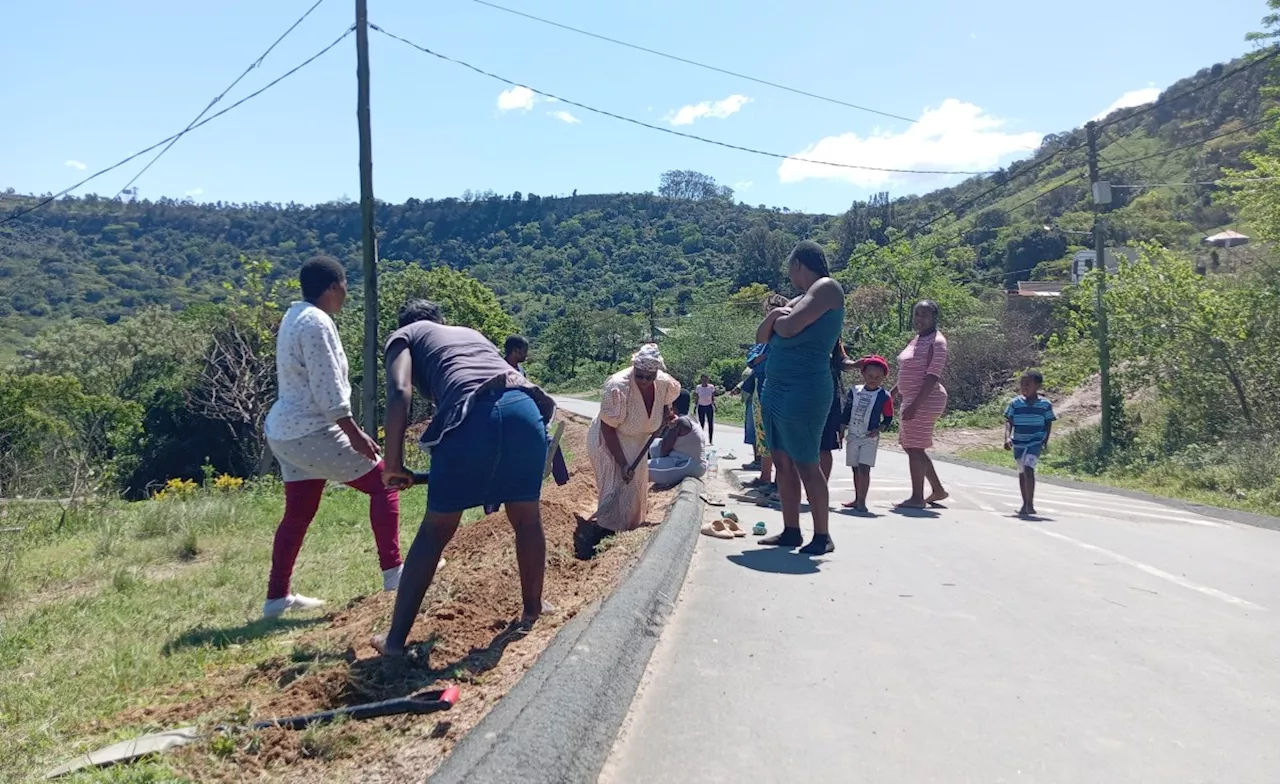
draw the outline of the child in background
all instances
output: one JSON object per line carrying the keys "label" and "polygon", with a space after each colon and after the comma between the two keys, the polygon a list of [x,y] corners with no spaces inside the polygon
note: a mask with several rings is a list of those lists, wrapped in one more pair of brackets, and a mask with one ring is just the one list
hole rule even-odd
{"label": "child in background", "polygon": [[1020,379],[1020,394],[1011,401],[1006,409],[1005,450],[1012,450],[1019,473],[1019,480],[1023,504],[1018,513],[1021,517],[1034,515],[1035,471],[1039,459],[1050,438],[1052,424],[1056,419],[1051,403],[1039,394],[1043,384],[1043,376],[1038,370],[1027,370]]}
{"label": "child in background", "polygon": [[847,427],[846,442],[846,463],[854,471],[855,499],[842,505],[860,513],[869,513],[866,505],[871,469],[875,464],[880,432],[891,424],[893,415],[892,396],[882,387],[889,370],[887,361],[879,356],[869,356],[857,361],[854,366],[860,368],[863,382],[847,393],[841,417],[842,425]]}

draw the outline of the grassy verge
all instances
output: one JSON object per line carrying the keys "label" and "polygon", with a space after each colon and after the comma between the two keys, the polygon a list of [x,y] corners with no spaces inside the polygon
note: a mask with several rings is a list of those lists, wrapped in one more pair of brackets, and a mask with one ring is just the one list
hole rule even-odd
{"label": "grassy verge", "polygon": [[[1065,455],[1051,448],[1043,456],[1037,468],[1038,473],[1122,488],[1212,506],[1280,517],[1280,505],[1268,494],[1252,495],[1238,491],[1227,492],[1202,486],[1204,476],[1190,475],[1173,465],[1158,465],[1142,470],[1131,468],[1108,469],[1096,474],[1078,470]],[[997,447],[980,447],[960,451],[956,456],[990,465],[1014,469],[1011,453]]]}
{"label": "grassy verge", "polygon": [[[267,624],[259,620],[274,533],[282,507],[281,489],[269,486],[247,491],[195,491],[143,503],[93,502],[64,512],[58,505],[12,502],[0,506],[0,527],[23,529],[0,535],[0,781],[27,781],[74,750],[83,750],[122,739],[117,732],[101,728],[97,723],[129,708],[144,705],[156,692],[194,682],[224,667],[262,662],[288,651],[293,639],[316,619],[284,620]],[[333,608],[382,588],[365,496],[343,487],[328,490],[301,552],[295,573],[295,591],[327,599]],[[160,761],[66,779],[70,781],[148,782],[177,780]],[[402,542],[411,542],[425,509],[425,493],[409,491],[402,495]]]}

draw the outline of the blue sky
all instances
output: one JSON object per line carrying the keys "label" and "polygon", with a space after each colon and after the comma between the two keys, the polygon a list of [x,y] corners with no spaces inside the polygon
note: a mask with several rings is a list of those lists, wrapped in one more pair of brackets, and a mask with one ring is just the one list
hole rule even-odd
{"label": "blue sky", "polygon": [[[462,0],[369,0],[371,21],[397,34],[537,89],[665,127],[784,154],[894,168],[985,169],[1028,155],[1043,134],[1075,128],[1127,94],[1132,102],[1204,67],[1247,51],[1243,37],[1267,10],[1261,0],[1147,2],[1084,0],[1062,5],[1012,0],[885,2],[875,1],[650,0],[644,3],[577,0],[495,0],[529,13],[831,97],[920,120],[916,125],[814,100],[576,35]],[[880,175],[763,158],[659,133],[517,91],[371,32],[375,194],[386,201],[459,195],[465,189],[541,195],[654,190],[663,170],[693,168],[735,187],[741,201],[833,213],[874,191],[923,193],[959,178]],[[148,0],[44,0],[9,4],[0,38],[9,65],[0,86],[0,188],[53,192],[180,130],[314,0],[223,0],[207,3]],[[136,183],[142,196],[232,201],[316,202],[358,196],[354,35],[318,61],[251,102],[189,134]],[[247,94],[330,43],[353,20],[352,0],[327,0],[221,104]],[[76,191],[114,195],[146,161],[145,157]]]}

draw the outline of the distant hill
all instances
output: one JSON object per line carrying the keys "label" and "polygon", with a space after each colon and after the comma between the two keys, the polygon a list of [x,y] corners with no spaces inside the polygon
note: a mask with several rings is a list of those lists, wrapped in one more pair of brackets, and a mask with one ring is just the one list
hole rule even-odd
{"label": "distant hill", "polygon": [[[1014,210],[1014,206],[1082,171],[1083,151],[1077,148],[1028,173],[1028,161],[1083,142],[1083,129],[1048,136],[1034,158],[926,195],[855,202],[843,216],[810,215],[733,203],[723,188],[691,200],[651,194],[589,195],[551,198],[519,193],[377,205],[381,258],[463,268],[495,290],[525,330],[535,334],[567,306],[639,314],[655,302],[679,310],[695,290],[727,289],[760,277],[740,264],[740,240],[758,225],[775,232],[775,243],[809,236],[829,244],[839,267],[859,243],[883,240],[888,226],[910,230],[1002,182],[999,191],[961,211],[961,228],[944,229],[974,249],[972,279],[993,285],[1058,274],[1052,263],[1066,256],[1071,235],[1043,230],[1046,221],[1079,230],[1090,226],[1087,182],[1071,184]],[[112,321],[150,304],[172,307],[222,299],[241,255],[272,259],[279,274],[289,274],[308,256],[322,252],[341,258],[359,280],[359,205],[200,204],[171,200],[125,202],[89,196],[63,199],[0,228],[0,342],[12,350],[49,323],[70,318]],[[1151,111],[1121,109],[1102,142],[1103,166],[1193,143],[1257,121],[1268,106],[1262,95],[1267,65],[1217,81],[1241,62],[1210,67],[1170,87],[1166,95],[1192,94]],[[1114,243],[1153,239],[1173,246],[1193,244],[1200,233],[1231,223],[1234,214],[1214,201],[1212,185],[1118,189],[1109,220]],[[1104,172],[1113,184],[1212,182],[1254,142],[1251,131]],[[31,204],[33,198],[9,192],[0,196],[0,213]]]}

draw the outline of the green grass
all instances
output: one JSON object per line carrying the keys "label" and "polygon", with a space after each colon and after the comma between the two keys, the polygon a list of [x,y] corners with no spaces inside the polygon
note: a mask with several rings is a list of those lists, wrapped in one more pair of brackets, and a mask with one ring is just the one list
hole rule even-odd
{"label": "green grass", "polygon": [[988,429],[1001,426],[1005,423],[1004,412],[1008,402],[1006,396],[999,396],[975,409],[968,411],[956,411],[945,414],[939,421],[938,426],[944,428]]}
{"label": "green grass", "polygon": [[[1110,469],[1098,474],[1087,473],[1074,468],[1065,456],[1051,447],[1043,456],[1037,468],[1038,474],[1074,479],[1212,506],[1280,517],[1280,503],[1269,494],[1244,495],[1196,486],[1196,479],[1170,465],[1158,465],[1146,470],[1122,469]],[[980,447],[961,451],[958,456],[970,460],[1011,469],[1015,468],[1011,453],[999,447]]]}
{"label": "green grass", "polygon": [[[64,515],[56,504],[8,503],[1,527],[23,527],[21,533],[0,534],[0,781],[28,781],[63,758],[138,733],[138,728],[112,732],[94,728],[93,722],[146,702],[156,690],[179,684],[198,684],[207,672],[267,660],[315,620],[259,621],[274,532],[283,505],[280,489],[270,487],[254,491],[198,494],[186,500],[89,504]],[[294,582],[297,592],[323,597],[334,607],[382,588],[365,495],[343,488],[328,491],[299,556]],[[153,782],[178,780],[160,763],[146,763],[77,779],[81,781]],[[405,548],[412,539],[425,509],[425,492],[403,493],[401,537]]]}

